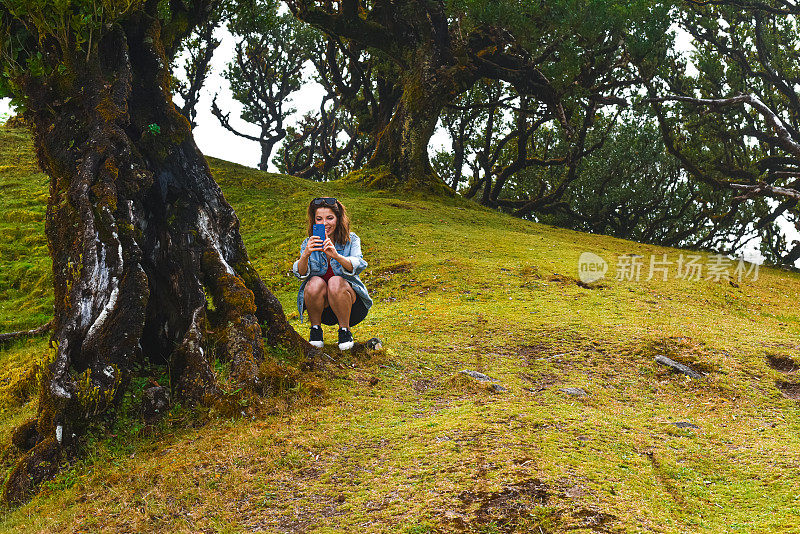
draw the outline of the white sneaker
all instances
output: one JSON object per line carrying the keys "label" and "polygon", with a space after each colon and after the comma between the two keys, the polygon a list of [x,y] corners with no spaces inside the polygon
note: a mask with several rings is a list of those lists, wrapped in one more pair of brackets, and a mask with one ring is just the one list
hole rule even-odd
{"label": "white sneaker", "polygon": [[338,346],[341,351],[348,350],[352,348],[354,344],[352,334],[349,329],[339,328],[338,333]]}
{"label": "white sneaker", "polygon": [[322,348],[324,344],[323,339],[323,331],[320,325],[311,326],[310,331],[309,343],[313,346],[318,348]]}

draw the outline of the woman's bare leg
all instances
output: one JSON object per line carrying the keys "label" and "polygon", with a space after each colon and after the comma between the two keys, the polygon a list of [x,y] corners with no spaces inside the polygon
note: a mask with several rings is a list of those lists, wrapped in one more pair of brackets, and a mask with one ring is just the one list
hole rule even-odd
{"label": "woman's bare leg", "polygon": [[339,276],[334,276],[329,279],[327,287],[328,291],[328,301],[332,311],[336,314],[340,328],[349,328],[349,323],[352,307],[357,297],[354,291],[348,282],[343,278]]}
{"label": "woman's bare leg", "polygon": [[306,284],[304,291],[304,300],[306,309],[308,310],[309,320],[312,326],[321,324],[321,317],[324,309],[328,304],[328,286],[324,280],[318,276],[313,276]]}

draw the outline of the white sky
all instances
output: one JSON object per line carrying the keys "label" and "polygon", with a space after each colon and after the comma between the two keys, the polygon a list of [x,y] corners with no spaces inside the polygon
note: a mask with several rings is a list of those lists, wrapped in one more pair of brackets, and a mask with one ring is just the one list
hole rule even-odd
{"label": "white sky", "polygon": [[[225,28],[220,28],[215,35],[222,41],[212,58],[211,69],[197,106],[197,126],[193,132],[197,145],[204,154],[255,168],[260,160],[260,146],[255,142],[237,136],[225,130],[211,112],[211,102],[215,93],[219,94],[217,102],[221,110],[230,113],[231,126],[242,132],[257,136],[259,131],[257,126],[242,121],[239,117],[242,108],[241,104],[233,99],[227,82],[222,75],[224,69],[234,56],[234,40]],[[291,104],[297,110],[295,115],[285,121],[285,125],[291,125],[305,113],[318,108],[323,94],[322,87],[310,81],[289,99]],[[430,144],[431,153],[443,147],[449,149],[451,145],[448,136],[441,130],[435,133]],[[693,48],[691,44],[691,37],[674,26],[676,31],[678,48],[688,51]],[[763,259],[757,249],[757,245],[751,244],[744,253],[745,259],[761,263]],[[10,106],[10,99],[0,99],[0,123],[13,112]],[[781,225],[791,238],[800,240],[800,232],[786,222]],[[270,161],[270,170],[275,171],[275,167]],[[273,150],[273,157],[277,151],[277,145]],[[690,64],[689,69],[694,71],[694,66]]]}
{"label": "white sky", "polygon": [[[234,59],[234,40],[226,29],[218,28],[215,35],[221,42],[211,61],[211,71],[201,92],[201,96],[197,106],[197,126],[193,132],[197,145],[204,154],[256,168],[261,158],[261,150],[258,143],[235,135],[222,127],[217,119],[211,112],[211,105],[214,95],[218,93],[217,104],[224,113],[230,112],[230,125],[242,133],[258,136],[260,128],[239,118],[243,106],[232,97],[228,82],[222,75],[226,65]],[[291,106],[297,109],[296,114],[285,121],[285,125],[291,125],[305,113],[318,108],[324,92],[321,86],[310,81],[302,89],[290,97]],[[270,161],[270,171],[277,170]],[[273,148],[272,158],[277,151],[277,146]]]}
{"label": "white sky", "polygon": [[[242,121],[239,117],[242,107],[240,103],[233,99],[227,81],[222,75],[227,64],[233,60],[235,52],[233,38],[225,28],[219,28],[214,34],[221,42],[214,55],[211,64],[211,72],[201,92],[201,97],[196,107],[198,111],[196,120],[197,126],[193,133],[198,146],[204,154],[256,168],[260,160],[260,147],[258,143],[239,137],[221,127],[218,120],[211,112],[211,103],[215,93],[219,93],[217,100],[218,105],[223,112],[230,112],[230,123],[234,128],[243,133],[258,136],[260,127]],[[324,93],[323,87],[311,80],[311,64],[305,71],[307,81],[299,91],[290,96],[287,107],[296,108],[296,113],[286,119],[284,125],[291,125],[297,122],[306,112],[318,110]],[[450,147],[449,137],[443,132],[438,132],[433,135],[430,145],[432,152],[444,146]],[[275,156],[280,145],[275,145],[270,160]],[[276,171],[274,164],[270,161],[270,171]]]}

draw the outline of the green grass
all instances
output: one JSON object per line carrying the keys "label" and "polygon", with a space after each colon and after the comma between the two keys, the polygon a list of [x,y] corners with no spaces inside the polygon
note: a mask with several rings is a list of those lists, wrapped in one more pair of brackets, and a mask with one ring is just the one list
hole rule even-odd
{"label": "green grass", "polygon": [[[800,382],[798,377],[769,368],[767,356],[799,359],[798,274],[761,267],[758,279],[744,278],[737,288],[726,282],[674,280],[616,281],[613,268],[621,254],[667,254],[674,262],[682,251],[548,227],[508,217],[459,199],[440,201],[361,189],[338,183],[316,184],[211,159],[212,171],[240,217],[242,233],[253,263],[280,300],[292,323],[306,336],[296,312],[297,280],[289,274],[303,236],[304,205],[315,196],[336,196],[348,206],[369,265],[362,276],[376,303],[367,318],[353,330],[357,339],[379,336],[387,349],[366,361],[347,360],[353,367],[324,382],[324,394],[286,395],[269,417],[230,419],[176,408],[156,430],[138,429],[133,408],[121,414],[121,423],[94,436],[92,453],[68,467],[29,504],[2,512],[0,531],[51,532],[426,532],[800,532],[800,494],[795,490],[800,447],[800,407],[775,387],[777,381]],[[52,302],[43,227],[47,179],[34,171],[28,138],[18,131],[0,131],[0,222],[1,226],[0,331],[31,327],[46,321]],[[0,443],[7,444],[11,428],[35,414],[35,395],[19,394],[21,378],[48,350],[41,337],[0,350],[5,377],[0,377]],[[600,287],[586,289],[576,284],[578,256],[586,250],[601,255],[611,266]],[[685,378],[653,363],[660,353],[708,373],[702,381]],[[465,368],[487,373],[511,391],[499,394],[457,372]],[[576,398],[558,389],[581,387],[590,395]],[[690,421],[700,429],[677,428],[675,421]],[[15,457],[12,447],[4,456],[6,471]]]}
{"label": "green grass", "polygon": [[19,130],[4,130],[0,139],[0,330],[5,331],[31,328],[47,321],[52,314],[52,276],[44,230],[44,224],[48,191],[48,178],[37,169],[30,137],[26,132]]}

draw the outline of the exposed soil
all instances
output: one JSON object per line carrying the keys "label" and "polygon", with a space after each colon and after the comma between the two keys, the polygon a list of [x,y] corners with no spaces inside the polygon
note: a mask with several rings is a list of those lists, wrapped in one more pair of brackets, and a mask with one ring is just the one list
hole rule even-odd
{"label": "exposed soil", "polygon": [[536,376],[529,373],[521,373],[520,377],[531,383],[532,387],[524,389],[529,391],[536,392],[545,390],[554,385],[561,383],[561,377],[553,374],[543,374]]}
{"label": "exposed soil", "polygon": [[532,508],[539,506],[546,505],[550,499],[549,487],[538,479],[531,479],[520,483],[504,487],[499,491],[495,492],[475,491],[463,491],[457,497],[467,508],[475,504],[479,505],[472,514],[472,518],[468,523],[471,527],[480,531],[483,526],[492,525],[497,531],[505,533],[522,532],[521,527],[526,529],[527,525],[521,525],[521,520],[533,517]]}
{"label": "exposed soil", "polygon": [[583,496],[584,492],[580,490],[568,495],[555,489],[551,489],[546,483],[534,478],[504,487],[499,491],[492,492],[482,491],[464,491],[457,495],[457,499],[462,502],[462,509],[458,512],[450,511],[443,516],[447,527],[444,531],[453,531],[519,533],[525,532],[548,533],[554,528],[561,530],[587,529],[593,532],[615,532],[611,525],[617,516],[584,507],[573,507],[565,508],[558,505],[558,501],[566,497],[571,499]]}
{"label": "exposed soil", "polygon": [[792,359],[788,357],[776,355],[768,355],[766,358],[768,366],[773,369],[785,373],[792,373],[800,369],[800,366]]}
{"label": "exposed soil", "polygon": [[649,342],[642,352],[648,359],[660,354],[689,367],[698,372],[707,375],[718,370],[713,363],[717,351],[708,347],[702,342],[687,337],[671,336]]}
{"label": "exposed soil", "polygon": [[616,519],[616,516],[595,510],[586,509],[584,508],[573,514],[573,518],[579,520],[579,524],[570,529],[579,529],[588,528],[595,532],[607,532],[606,527],[608,523]]}
{"label": "exposed soil", "polygon": [[529,364],[538,358],[546,357],[552,353],[552,345],[544,343],[535,343],[533,344],[520,346],[517,350],[518,356]]}
{"label": "exposed soil", "polygon": [[433,381],[426,379],[420,379],[413,381],[412,386],[413,390],[418,393],[422,393],[435,386],[434,385]]}
{"label": "exposed soil", "polygon": [[784,397],[795,400],[800,400],[800,383],[793,383],[777,381],[775,386],[780,390]]}

